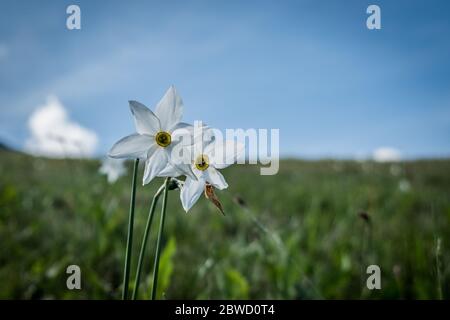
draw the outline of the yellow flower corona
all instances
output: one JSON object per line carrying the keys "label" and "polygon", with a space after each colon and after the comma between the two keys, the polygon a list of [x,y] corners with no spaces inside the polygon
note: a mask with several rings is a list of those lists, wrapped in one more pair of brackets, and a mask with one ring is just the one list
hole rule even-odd
{"label": "yellow flower corona", "polygon": [[198,170],[205,171],[209,166],[209,159],[207,155],[203,154],[198,156],[195,162],[195,165]]}
{"label": "yellow flower corona", "polygon": [[170,145],[171,143],[171,136],[168,132],[162,131],[161,131],[156,134],[155,139],[157,144],[162,147],[166,147]]}

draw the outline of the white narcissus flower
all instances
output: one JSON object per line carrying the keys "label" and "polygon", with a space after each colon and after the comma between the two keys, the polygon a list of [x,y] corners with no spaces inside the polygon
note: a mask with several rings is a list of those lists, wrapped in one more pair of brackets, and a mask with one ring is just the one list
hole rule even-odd
{"label": "white narcissus flower", "polygon": [[181,189],[180,196],[183,208],[187,212],[196,202],[204,191],[207,196],[209,192],[206,188],[211,186],[220,190],[227,189],[228,185],[223,176],[217,169],[223,169],[234,163],[242,154],[244,150],[243,144],[233,141],[219,141],[213,142],[206,145],[203,142],[195,144],[191,149],[193,149],[192,160],[192,169],[197,179],[192,179],[191,177],[187,177]]}
{"label": "white narcissus flower", "polygon": [[99,170],[100,174],[105,174],[107,177],[107,181],[111,184],[117,181],[117,179],[124,175],[126,173],[126,169],[124,165],[124,160],[122,159],[116,159],[106,158],[102,160],[102,164]]}
{"label": "white narcissus flower", "polygon": [[[160,174],[165,169],[165,176],[177,176],[180,172],[195,179],[195,175],[192,172],[189,164],[184,164],[180,162],[176,164],[171,161],[171,152],[176,145],[182,142],[182,137],[190,130],[185,130],[193,126],[181,122],[183,110],[183,104],[174,87],[171,86],[156,107],[155,113],[142,104],[136,101],[129,101],[131,111],[134,117],[136,129],[137,133],[125,137],[115,143],[109,152],[109,156],[113,158],[141,158],[146,159],[145,168],[143,179],[143,185],[148,184],[152,179]],[[169,168],[173,168],[172,173]]]}

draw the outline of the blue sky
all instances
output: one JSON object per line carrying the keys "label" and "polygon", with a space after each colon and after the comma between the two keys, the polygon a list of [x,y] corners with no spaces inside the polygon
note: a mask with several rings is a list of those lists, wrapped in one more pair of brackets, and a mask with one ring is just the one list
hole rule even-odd
{"label": "blue sky", "polygon": [[[99,141],[95,154],[102,155],[118,139],[134,131],[127,100],[134,99],[153,107],[172,83],[176,86],[184,101],[186,121],[201,120],[217,128],[280,128],[280,151],[283,156],[316,157],[350,157],[369,154],[378,147],[386,146],[398,149],[405,158],[444,156],[450,155],[450,2],[444,1],[178,1],[2,1],[0,13],[0,140],[22,149],[30,135],[29,119],[34,110],[45,103],[49,95],[56,96],[67,110],[72,121],[95,132]],[[370,3],[381,6],[382,30],[367,30],[366,25],[366,8]],[[81,30],[67,30],[66,25],[66,7],[75,3],[81,7]]]}

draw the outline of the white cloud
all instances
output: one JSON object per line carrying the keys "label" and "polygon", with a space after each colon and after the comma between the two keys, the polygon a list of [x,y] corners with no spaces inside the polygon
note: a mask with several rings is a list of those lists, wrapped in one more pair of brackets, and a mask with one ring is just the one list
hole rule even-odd
{"label": "white cloud", "polygon": [[390,147],[381,147],[374,150],[373,155],[373,159],[378,162],[391,162],[400,161],[401,159],[401,155],[400,151],[394,148]]}
{"label": "white cloud", "polygon": [[98,141],[96,133],[83,127],[70,119],[65,108],[56,96],[50,96],[45,104],[39,107],[33,112],[28,121],[28,126],[32,136],[25,142],[25,149],[33,154],[54,157],[87,157],[93,155],[97,145]]}

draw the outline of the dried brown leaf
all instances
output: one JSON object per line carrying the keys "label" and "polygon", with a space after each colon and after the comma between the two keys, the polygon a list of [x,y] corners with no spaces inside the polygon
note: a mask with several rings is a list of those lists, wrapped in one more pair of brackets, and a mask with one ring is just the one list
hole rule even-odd
{"label": "dried brown leaf", "polygon": [[211,201],[220,211],[224,216],[225,214],[223,208],[219,200],[215,194],[213,185],[207,184],[206,183],[205,190],[205,197]]}

